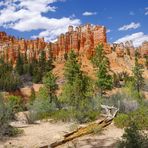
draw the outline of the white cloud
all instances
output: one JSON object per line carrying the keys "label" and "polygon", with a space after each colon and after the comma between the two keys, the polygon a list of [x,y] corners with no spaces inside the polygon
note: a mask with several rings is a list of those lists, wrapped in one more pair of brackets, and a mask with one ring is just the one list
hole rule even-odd
{"label": "white cloud", "polygon": [[66,18],[63,18],[59,19],[50,19],[50,21],[48,21],[48,25],[47,26],[43,26],[47,28],[46,30],[40,32],[39,35],[35,36],[32,36],[32,38],[40,37],[44,37],[46,41],[54,41],[58,35],[60,35],[62,33],[66,32],[69,25],[78,26],[76,25],[80,24],[80,21],[76,19],[70,20],[72,19]]}
{"label": "white cloud", "polygon": [[148,7],[146,7],[145,10],[145,15],[148,15]]}
{"label": "white cloud", "polygon": [[129,15],[134,16],[135,14],[132,10],[131,12],[130,10]]}
{"label": "white cloud", "polygon": [[108,33],[111,32],[110,28],[109,30],[108,28],[106,32]]}
{"label": "white cloud", "polygon": [[133,41],[134,46],[137,47],[141,45],[144,41],[148,41],[148,35],[146,35],[142,32],[138,32],[130,35],[127,35],[115,41],[115,43],[121,43],[121,42],[125,43],[127,41],[131,41],[129,40]]}
{"label": "white cloud", "polygon": [[[2,26],[6,28],[11,28],[19,31],[23,31],[42,30],[38,35],[32,36],[35,37],[45,37],[45,39],[49,41],[53,40],[61,33],[65,32],[68,26],[71,25],[76,26],[81,24],[80,20],[74,17],[76,16],[73,15],[68,17],[56,18],[50,18],[46,16],[42,15],[45,14],[48,12],[54,12],[58,9],[54,6],[50,4],[52,4],[59,1],[65,1],[63,0],[35,0],[37,1],[29,0],[17,0],[9,1],[9,0],[2,3],[0,3],[0,5],[3,5],[3,7],[4,8],[0,9],[0,26]],[[47,32],[46,34],[43,32]]]}
{"label": "white cloud", "polygon": [[141,26],[140,23],[131,22],[131,23],[123,26],[118,29],[120,31],[125,31],[131,29],[136,29],[140,27]]}
{"label": "white cloud", "polygon": [[89,16],[96,15],[98,13],[96,12],[92,12],[86,11],[81,15],[85,16]]}

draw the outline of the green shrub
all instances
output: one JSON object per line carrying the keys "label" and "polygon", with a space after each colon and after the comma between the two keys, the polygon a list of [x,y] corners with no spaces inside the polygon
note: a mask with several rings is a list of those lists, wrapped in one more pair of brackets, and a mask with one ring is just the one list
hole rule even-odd
{"label": "green shrub", "polygon": [[131,122],[133,122],[137,125],[138,129],[146,129],[147,131],[148,127],[148,108],[146,105],[145,107],[141,107],[135,111],[131,112],[127,114],[119,114],[115,119],[115,121],[114,119],[116,125],[121,128],[126,127],[128,127],[129,126]]}
{"label": "green shrub", "polygon": [[56,120],[57,122],[59,120],[65,122],[73,121],[74,119],[74,111],[72,109],[66,110],[68,109],[63,109],[55,111],[52,115],[52,118]]}
{"label": "green shrub", "polygon": [[52,115],[52,118],[56,120],[60,120],[64,122],[75,121],[79,123],[83,123],[95,120],[100,114],[99,112],[95,111],[86,111],[84,112],[80,110],[79,111],[72,108],[68,108],[70,109],[63,109],[55,111]]}
{"label": "green shrub", "polygon": [[122,137],[123,139],[120,141],[119,142],[117,146],[119,148],[147,148],[148,146],[148,136],[138,130],[138,128],[134,122],[132,122],[129,127],[125,129],[125,132]]}
{"label": "green shrub", "polygon": [[48,99],[36,99],[30,107],[30,119],[33,121],[45,118],[48,118],[56,109],[55,103],[50,103]]}
{"label": "green shrub", "polygon": [[137,110],[133,112],[132,111],[129,116],[130,118],[131,123],[132,121],[135,122],[135,123],[139,129],[144,129],[148,130],[148,106],[144,106],[146,107],[141,107]]}
{"label": "green shrub", "polygon": [[132,111],[136,111],[134,110],[138,109],[139,105],[138,101],[133,98],[132,98],[126,94],[127,93],[120,91],[122,92],[118,92],[110,97],[111,98],[105,99],[103,100],[103,104],[104,104],[117,107],[118,109],[119,107],[119,112],[122,113],[128,113]]}
{"label": "green shrub", "polygon": [[15,114],[16,113],[20,111],[23,111],[24,107],[24,103],[22,98],[18,96],[16,96],[10,95],[12,96],[8,96],[6,102],[7,100],[7,106],[8,104],[9,108],[12,108],[12,110]]}
{"label": "green shrub", "polygon": [[119,114],[114,120],[115,123],[117,127],[122,128],[127,127],[129,123],[128,119],[129,119],[128,115],[126,114]]}
{"label": "green shrub", "polygon": [[15,113],[14,110],[14,106],[8,101],[4,102],[4,100],[3,96],[0,95],[0,138],[2,138],[4,136],[14,136],[20,133],[20,132],[17,128],[13,128],[13,127],[9,125],[10,121],[14,118],[15,115],[13,114]]}

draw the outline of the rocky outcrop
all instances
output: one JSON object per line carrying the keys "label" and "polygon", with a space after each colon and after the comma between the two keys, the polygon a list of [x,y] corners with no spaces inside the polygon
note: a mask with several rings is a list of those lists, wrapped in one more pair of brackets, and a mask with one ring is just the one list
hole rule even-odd
{"label": "rocky outcrop", "polygon": [[14,64],[18,55],[18,52],[20,52],[20,53],[25,55],[26,54],[29,59],[35,57],[33,58],[38,58],[39,54],[41,50],[45,49],[45,48],[47,45],[46,41],[45,43],[43,38],[40,39],[38,38],[35,40],[30,40],[18,39],[12,36],[8,36],[5,32],[0,32],[0,56],[4,57],[5,60],[12,61]]}
{"label": "rocky outcrop", "polygon": [[68,31],[67,33],[63,34],[61,34],[58,38],[57,42],[53,43],[51,43],[51,48],[53,52],[54,50],[54,54],[57,58],[62,59],[60,58],[64,57],[64,54],[69,52],[71,49],[76,50],[74,51],[80,54],[80,55],[85,54],[88,58],[92,55],[94,54],[94,49],[99,43],[102,44],[108,48],[107,44],[106,31],[105,27],[103,26],[92,26],[89,24],[88,24],[84,26],[76,27],[74,30],[73,26],[69,26]]}
{"label": "rocky outcrop", "polygon": [[[38,38],[34,40],[32,40],[18,39],[13,36],[9,36],[4,32],[0,32],[0,56],[3,56],[5,60],[11,61],[15,63],[19,52],[24,55],[26,55],[28,59],[34,59],[32,58],[38,59],[42,50],[44,50],[46,54],[47,59],[51,53],[56,61],[62,62],[64,59],[64,55],[66,54],[72,49],[81,56],[85,56],[84,55],[88,58],[95,54],[95,48],[98,44],[102,44],[104,46],[104,50],[106,54],[109,54],[113,52],[116,52],[117,56],[120,57],[124,57],[124,55],[129,55],[130,57],[134,57],[135,51],[135,49],[131,41],[129,41],[123,44],[124,43],[116,44],[112,44],[112,45],[107,43],[106,30],[107,29],[103,26],[93,26],[89,24],[85,25],[74,28],[71,26],[68,27],[68,31],[64,34],[62,34],[58,37],[56,42],[52,43],[48,43],[44,41],[44,38]],[[148,42],[144,42],[141,47],[138,48],[141,57],[148,55]]]}
{"label": "rocky outcrop", "polygon": [[137,48],[134,47],[132,41],[126,41],[128,42],[117,44],[113,44],[111,45],[112,51],[115,51],[118,57],[124,57],[125,55],[129,55],[131,58],[135,56],[135,50],[137,50],[142,58],[143,57],[146,55],[148,55],[148,41],[143,42],[141,46]]}
{"label": "rocky outcrop", "polygon": [[141,47],[139,49],[139,53],[141,53],[141,56],[144,57],[146,55],[148,55],[148,41],[144,41],[146,42],[143,42]]}

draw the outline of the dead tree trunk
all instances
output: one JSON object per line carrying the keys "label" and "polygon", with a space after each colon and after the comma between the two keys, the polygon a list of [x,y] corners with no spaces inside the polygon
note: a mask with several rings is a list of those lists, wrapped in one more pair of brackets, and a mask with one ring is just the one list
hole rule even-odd
{"label": "dead tree trunk", "polygon": [[109,125],[109,123],[110,125],[112,121],[116,115],[119,109],[116,108],[112,106],[112,107],[105,105],[101,105],[101,107],[105,110],[106,114],[105,115],[106,117],[102,120],[98,122],[98,121],[93,122],[84,127],[80,128],[75,131],[72,132],[65,135],[64,134],[64,139],[51,144],[50,147],[53,148],[61,145],[66,143],[67,142],[71,141],[71,140],[75,139],[84,135],[90,134],[94,132],[94,129],[96,129],[100,130]]}

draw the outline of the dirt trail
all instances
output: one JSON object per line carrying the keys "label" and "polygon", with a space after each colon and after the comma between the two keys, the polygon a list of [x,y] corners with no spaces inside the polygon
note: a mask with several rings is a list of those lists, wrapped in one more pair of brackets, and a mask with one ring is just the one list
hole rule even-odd
{"label": "dirt trail", "polygon": [[[6,141],[0,142],[0,148],[21,148],[37,148],[42,146],[49,145],[54,142],[62,138],[63,135],[67,132],[69,132],[73,124],[71,123],[57,123],[43,122],[39,123],[41,124],[30,125],[27,127],[23,128],[24,132],[22,136],[7,139]],[[91,148],[95,147],[95,148],[110,146],[114,143],[115,143],[117,139],[121,137],[123,133],[123,130],[121,129],[116,128],[114,125],[109,125],[105,130],[100,133],[96,135],[90,135],[79,138],[75,140],[64,145],[60,146],[60,148],[66,148],[70,146],[74,147],[75,146],[78,148]]]}

